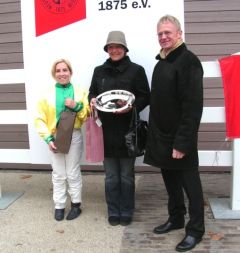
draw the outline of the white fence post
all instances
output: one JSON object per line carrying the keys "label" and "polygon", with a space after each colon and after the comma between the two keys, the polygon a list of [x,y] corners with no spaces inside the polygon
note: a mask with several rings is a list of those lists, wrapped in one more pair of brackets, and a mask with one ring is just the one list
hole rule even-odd
{"label": "white fence post", "polygon": [[[209,199],[212,210],[215,218],[224,219],[240,219],[240,187],[239,189],[240,181],[240,139],[234,139],[232,147],[232,158],[231,156],[232,164],[231,179],[232,181],[230,194],[230,198],[223,198]],[[219,62],[215,60],[215,62],[203,62],[204,73],[204,77],[221,77],[221,72]],[[225,113],[224,116],[225,119]],[[217,121],[220,122],[222,121]]]}
{"label": "white fence post", "polygon": [[232,176],[231,194],[230,196],[231,206],[232,210],[240,210],[240,139],[236,139],[233,141],[232,150],[233,157]]}

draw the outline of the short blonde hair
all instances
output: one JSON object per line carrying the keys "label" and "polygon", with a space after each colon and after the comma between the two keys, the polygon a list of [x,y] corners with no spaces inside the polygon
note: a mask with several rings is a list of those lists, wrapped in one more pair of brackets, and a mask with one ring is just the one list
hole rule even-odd
{"label": "short blonde hair", "polygon": [[157,24],[157,26],[158,26],[165,22],[170,22],[176,26],[179,31],[181,31],[181,25],[178,19],[175,17],[171,15],[168,15],[168,14],[164,16],[160,18],[160,19]]}
{"label": "short blonde hair", "polygon": [[57,60],[53,63],[51,71],[52,77],[55,78],[56,68],[57,64],[61,63],[65,63],[67,66],[72,76],[73,73],[71,64],[68,60],[64,59],[60,59],[58,60]]}

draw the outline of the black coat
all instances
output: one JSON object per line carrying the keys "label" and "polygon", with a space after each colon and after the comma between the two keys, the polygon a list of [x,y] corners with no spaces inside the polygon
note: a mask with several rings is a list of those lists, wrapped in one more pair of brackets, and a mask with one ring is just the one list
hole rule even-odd
{"label": "black coat", "polygon": [[[89,101],[93,98],[102,93],[111,90],[118,89],[130,91],[135,95],[135,105],[138,112],[144,109],[149,104],[150,90],[145,71],[143,67],[130,61],[129,57],[127,56],[117,62],[113,62],[110,58],[102,65],[95,68],[93,75],[89,92]],[[109,112],[99,112],[100,118],[102,122],[104,138],[104,147],[105,157],[119,157],[123,158],[128,156],[124,137],[129,128],[132,113],[130,112],[122,114],[116,114]]]}
{"label": "black coat", "polygon": [[[155,67],[153,72],[150,102],[149,129],[148,139],[144,162],[151,165],[167,169],[189,169],[198,167],[198,152],[197,148],[198,136],[198,131],[202,113],[203,105],[203,71],[200,60],[191,52],[187,49],[184,43],[168,55],[165,59],[161,59],[159,54],[156,58],[158,62]],[[173,148],[186,154],[183,159],[172,159],[172,153]]]}

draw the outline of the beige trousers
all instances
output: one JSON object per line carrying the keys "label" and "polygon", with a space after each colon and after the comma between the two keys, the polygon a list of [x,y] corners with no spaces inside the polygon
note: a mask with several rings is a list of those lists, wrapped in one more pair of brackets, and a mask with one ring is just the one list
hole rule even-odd
{"label": "beige trousers", "polygon": [[83,139],[82,134],[80,129],[73,131],[71,146],[68,154],[55,153],[51,152],[52,167],[53,171],[52,172],[53,194],[53,198],[55,206],[55,209],[61,209],[65,208],[67,199],[67,192],[69,193],[72,203],[81,203],[82,199],[82,180],[80,164],[81,162],[81,157],[83,149]]}

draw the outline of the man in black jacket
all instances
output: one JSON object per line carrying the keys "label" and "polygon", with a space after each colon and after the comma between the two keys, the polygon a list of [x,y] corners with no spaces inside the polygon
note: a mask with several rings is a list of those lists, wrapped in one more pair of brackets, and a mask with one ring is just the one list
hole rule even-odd
{"label": "man in black jacket", "polygon": [[148,141],[144,161],[148,164],[161,168],[162,175],[169,198],[168,203],[168,209],[169,217],[166,223],[154,228],[154,233],[161,234],[169,232],[175,229],[180,229],[184,227],[186,210],[184,199],[184,190],[189,200],[189,220],[185,228],[186,235],[182,241],[176,246],[176,250],[182,252],[187,251],[195,247],[200,242],[205,231],[204,224],[204,204],[202,188],[198,168],[198,151],[197,147],[198,135],[198,130],[201,118],[203,106],[203,70],[200,61],[192,52],[188,50],[182,39],[182,33],[179,21],[174,16],[166,15],[160,19],[157,25],[157,31],[159,43],[161,47],[160,53],[156,58],[158,61],[153,71],[150,103],[149,126],[149,130]]}

